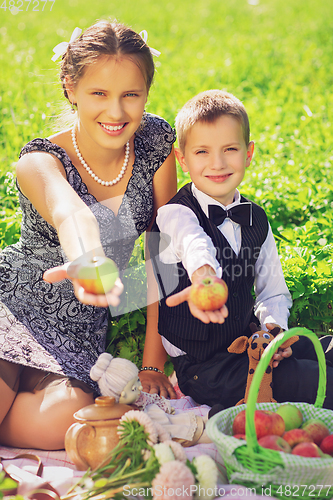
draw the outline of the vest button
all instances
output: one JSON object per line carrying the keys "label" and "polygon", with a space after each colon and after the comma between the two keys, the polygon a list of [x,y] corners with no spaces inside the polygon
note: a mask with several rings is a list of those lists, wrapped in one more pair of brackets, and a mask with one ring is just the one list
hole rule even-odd
{"label": "vest button", "polygon": [[193,378],[195,381],[198,380],[198,376],[196,375],[194,375]]}
{"label": "vest button", "polygon": [[232,296],[235,298],[239,297],[238,296],[238,292],[233,292]]}
{"label": "vest button", "polygon": [[234,317],[235,320],[238,321],[240,320],[240,317],[237,313]]}

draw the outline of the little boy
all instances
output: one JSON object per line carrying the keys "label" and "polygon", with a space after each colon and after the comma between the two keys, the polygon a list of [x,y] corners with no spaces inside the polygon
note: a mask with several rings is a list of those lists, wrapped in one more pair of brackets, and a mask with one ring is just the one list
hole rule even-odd
{"label": "little boy", "polygon": [[[159,330],[165,350],[170,355],[175,368],[180,389],[200,404],[231,406],[244,397],[248,366],[248,354],[233,354],[226,351],[234,339],[242,335],[251,336],[250,323],[254,321],[264,329],[272,330],[275,326],[286,329],[292,301],[284,279],[273,235],[264,210],[260,207],[241,196],[237,188],[242,181],[253,156],[254,144],[250,139],[248,116],[242,103],[230,93],[211,89],[196,96],[185,104],[177,116],[176,125],[179,148],[175,152],[183,172],[189,172],[192,182],[184,186],[167,205],[159,209],[153,231],[157,237],[150,238],[150,250],[162,296],[159,309]],[[304,399],[303,388],[299,390],[302,366],[294,366],[291,347],[274,355],[274,382],[278,389],[272,393],[277,400],[298,401],[312,399],[315,395],[308,385],[308,399]],[[218,275],[227,283],[229,294],[227,304],[220,310],[211,312],[198,310],[189,299],[190,283],[200,280],[207,275]],[[316,375],[319,367],[313,365]],[[293,382],[289,377],[297,377]],[[256,299],[252,294],[253,286]]]}

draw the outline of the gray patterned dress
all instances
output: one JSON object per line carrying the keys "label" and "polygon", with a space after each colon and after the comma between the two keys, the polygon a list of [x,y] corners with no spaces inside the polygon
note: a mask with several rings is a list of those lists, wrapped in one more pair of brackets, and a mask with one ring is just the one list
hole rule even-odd
{"label": "gray patterned dress", "polygon": [[[89,376],[89,371],[100,353],[104,351],[107,325],[107,309],[84,305],[75,298],[71,282],[67,280],[52,285],[42,280],[43,271],[63,263],[67,260],[62,251],[55,229],[42,218],[27,198],[19,190],[19,199],[22,212],[22,222],[21,237],[18,243],[7,247],[0,253],[0,358],[24,365],[75,378],[95,387]],[[28,143],[21,151],[21,155],[35,151],[41,151],[53,154],[62,162],[69,183],[94,214],[99,224],[102,243],[106,255],[114,260],[121,271],[126,268],[132,252],[136,238],[147,229],[153,214],[153,191],[152,184],[154,175],[170,153],[175,135],[169,124],[157,116],[146,114],[142,125],[136,134],[134,142],[135,160],[131,176],[117,216],[110,209],[99,203],[90,193],[64,150],[46,139],[36,139]]]}

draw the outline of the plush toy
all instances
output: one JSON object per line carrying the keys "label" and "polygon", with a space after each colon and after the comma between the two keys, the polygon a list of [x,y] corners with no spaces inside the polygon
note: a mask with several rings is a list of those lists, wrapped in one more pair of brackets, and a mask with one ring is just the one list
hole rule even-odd
{"label": "plush toy", "polygon": [[175,410],[171,406],[169,400],[156,394],[143,393],[141,383],[138,374],[138,369],[135,364],[128,360],[123,358],[115,358],[110,354],[105,352],[100,355],[95,365],[91,368],[90,375],[91,379],[97,382],[102,395],[114,397],[117,402],[130,405],[134,405],[135,409],[145,411],[152,420],[160,424],[170,434],[171,438],[186,447],[201,443],[207,443],[211,441],[206,433],[205,426],[205,419],[191,411],[182,412],[175,414]]}
{"label": "plush toy", "polygon": [[[241,336],[234,340],[228,349],[229,352],[239,354],[244,352],[247,350],[249,361],[249,369],[245,393],[245,397],[235,405],[239,405],[247,402],[250,387],[254,374],[256,368],[260,360],[264,350],[280,331],[279,326],[269,332],[265,331],[260,331],[255,323],[251,323],[250,328],[253,333],[251,337]],[[272,390],[272,380],[273,360],[272,358],[263,376],[260,386],[258,394],[257,402],[277,402],[273,399]],[[294,336],[282,343],[281,348],[284,349],[290,346],[298,340],[299,336]]]}

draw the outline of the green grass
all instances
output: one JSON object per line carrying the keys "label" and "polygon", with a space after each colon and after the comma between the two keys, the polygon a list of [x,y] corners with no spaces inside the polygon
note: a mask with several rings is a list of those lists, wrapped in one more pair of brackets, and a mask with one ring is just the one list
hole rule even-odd
{"label": "green grass", "polygon": [[[265,207],[277,239],[287,281],[295,301],[291,319],[291,325],[301,324],[320,332],[330,332],[333,325],[331,283],[333,279],[332,267],[333,173],[332,169],[333,77],[333,21],[331,5],[327,0],[198,0],[141,0],[125,0],[121,2],[74,0],[56,0],[51,11],[49,1],[42,12],[32,12],[33,1],[27,11],[12,14],[9,10],[0,9],[0,62],[1,66],[0,93],[1,128],[0,133],[0,234],[2,247],[18,238],[19,224],[12,175],[20,148],[35,136],[46,136],[56,129],[55,117],[59,114],[64,102],[57,77],[58,65],[51,61],[53,46],[62,41],[68,41],[75,26],[85,28],[98,19],[111,17],[130,25],[137,31],[145,29],[149,32],[148,43],[163,53],[157,60],[156,76],[146,110],[161,115],[173,124],[176,113],[186,100],[204,89],[223,88],[233,93],[243,101],[248,111],[251,125],[251,137],[256,143],[255,157],[241,187],[242,193]],[[179,186],[188,179],[179,169]],[[24,2],[23,10],[29,6]]]}

